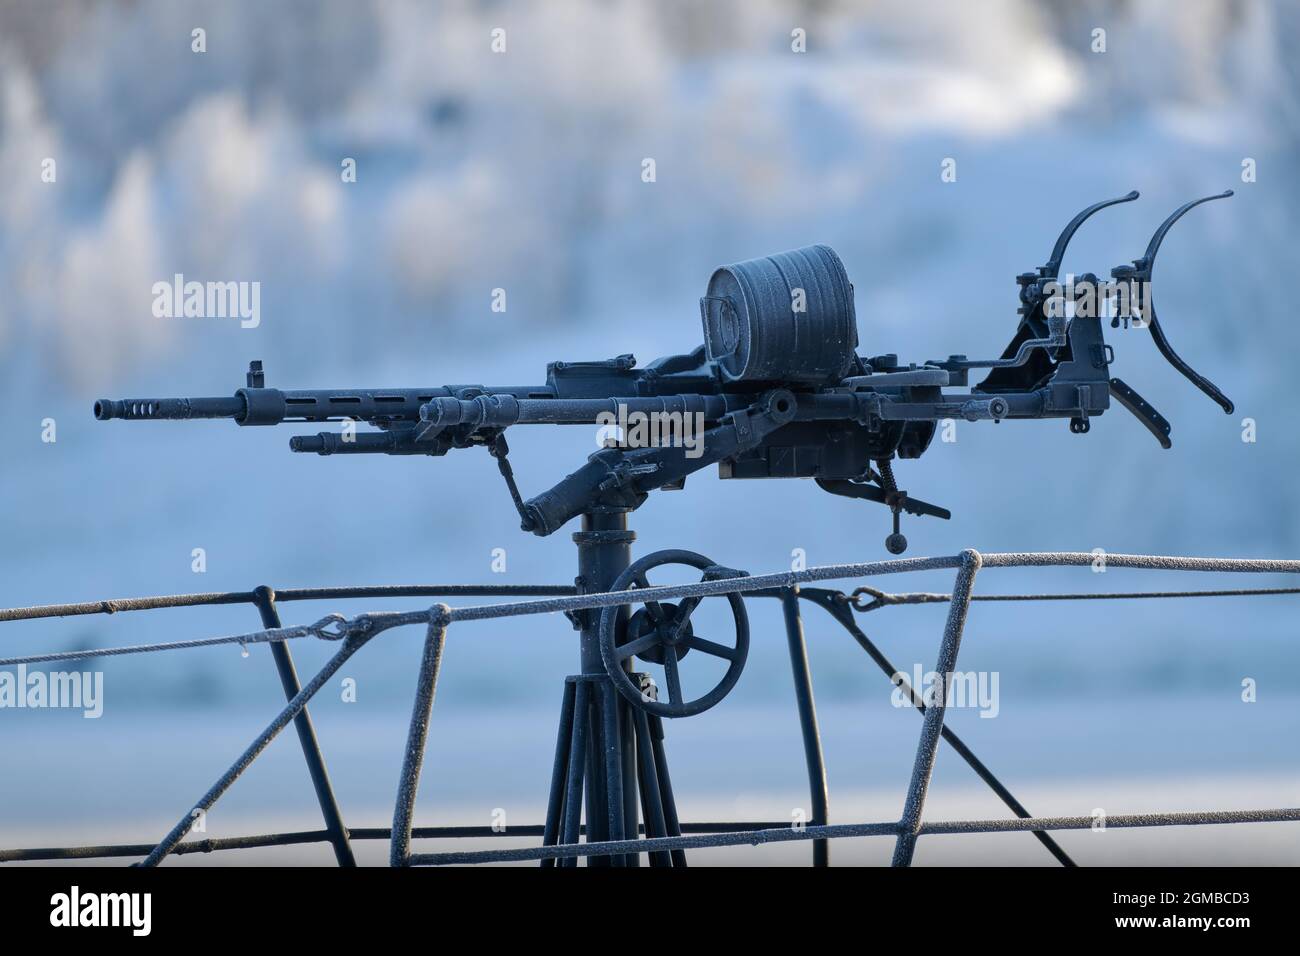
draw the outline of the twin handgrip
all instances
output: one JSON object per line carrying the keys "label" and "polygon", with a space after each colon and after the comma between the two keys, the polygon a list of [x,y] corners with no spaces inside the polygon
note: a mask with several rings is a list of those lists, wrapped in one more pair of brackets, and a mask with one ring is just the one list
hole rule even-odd
{"label": "twin handgrip", "polygon": [[1166,451],[1173,446],[1170,437],[1172,425],[1133,389],[1118,378],[1112,378],[1110,382],[1111,392],[1123,406],[1142,422]]}

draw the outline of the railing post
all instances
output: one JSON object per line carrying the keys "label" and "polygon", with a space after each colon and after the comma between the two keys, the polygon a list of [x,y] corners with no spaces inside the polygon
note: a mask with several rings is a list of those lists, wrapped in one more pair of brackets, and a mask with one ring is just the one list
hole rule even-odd
{"label": "railing post", "polygon": [[[842,602],[826,601],[820,594],[809,598],[822,607],[851,635],[904,696],[923,714],[927,708],[921,695],[893,665],[854,621],[849,603],[842,593],[836,592]],[[1033,816],[948,725],[943,725],[941,732],[942,739],[948,742],[970,767],[1018,817],[1027,819]],[[1034,831],[1034,835],[1062,865],[1074,867],[1076,864],[1046,831]]]}
{"label": "railing post", "polygon": [[195,811],[207,812],[278,735],[302,710],[313,696],[333,677],[346,661],[371,639],[372,633],[344,637],[340,648],[323,667],[245,750],[235,762],[150,852],[139,865],[143,867],[158,866],[190,831],[194,824]]}
{"label": "railing post", "polygon": [[[799,602],[799,586],[795,585],[782,591],[781,597],[792,669],[792,674],[801,728],[812,806],[812,825],[829,824],[829,802],[827,777],[815,704],[810,670]],[[815,840],[813,846],[813,864],[816,868],[829,866],[829,840]]]}
{"label": "railing post", "polygon": [[390,840],[390,866],[406,866],[409,861],[413,815],[426,744],[450,609],[444,603],[431,607],[429,622],[413,707],[403,765],[399,782]]}
{"label": "railing post", "polygon": [[[308,710],[305,706],[294,719],[294,724],[338,865],[342,867],[356,867],[356,862],[320,747]],[[277,640],[269,645],[286,698],[291,701],[302,690],[290,650],[286,642]],[[272,588],[262,585],[253,592],[263,625],[268,628],[278,628],[282,626],[275,603],[275,594]]]}
{"label": "railing post", "polygon": [[934,766],[943,725],[947,696],[955,666],[976,575],[982,563],[981,555],[972,548],[961,553],[962,562],[957,574],[935,671],[939,676],[938,691],[925,712],[911,779],[899,827],[899,831],[892,862],[892,866],[910,866],[920,828],[923,808]]}

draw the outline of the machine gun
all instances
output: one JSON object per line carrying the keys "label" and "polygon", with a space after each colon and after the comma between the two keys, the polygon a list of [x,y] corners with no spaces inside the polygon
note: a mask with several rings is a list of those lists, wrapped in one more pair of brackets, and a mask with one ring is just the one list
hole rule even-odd
{"label": "machine gun", "polygon": [[[630,354],[603,361],[550,363],[544,385],[495,387],[464,385],[408,389],[283,390],[266,387],[262,362],[251,362],[245,385],[231,397],[101,400],[93,408],[98,420],[229,418],[242,425],[363,420],[378,430],[293,437],[291,450],[324,455],[370,453],[441,456],[454,448],[485,446],[496,459],[525,530],[547,536],[578,515],[604,509],[634,510],[656,489],[681,489],[688,475],[714,463],[723,478],[810,478],[829,493],[885,504],[894,522],[885,547],[898,555],[908,546],[900,530],[901,512],[950,519],[950,512],[897,487],[892,460],[917,458],[927,451],[939,422],[1063,418],[1074,433],[1085,433],[1114,397],[1169,449],[1171,424],[1131,387],[1108,372],[1115,352],[1103,339],[1101,302],[1120,303],[1111,323],[1147,327],[1163,357],[1230,414],[1233,403],[1173,351],[1155,313],[1148,288],[1156,254],[1172,223],[1198,203],[1232,195],[1231,190],[1182,205],[1159,226],[1143,257],[1111,271],[1113,284],[1103,284],[1091,273],[1061,285],[1059,273],[1066,246],[1082,222],[1102,208],[1138,198],[1137,191],[1084,208],[1062,231],[1046,264],[1017,277],[1020,301],[1018,329],[999,359],[971,361],[963,355],[903,365],[894,354],[859,356],[852,285],[837,254],[822,244],[718,268],[700,301],[704,345],[639,367]],[[609,424],[632,422],[661,424],[657,441],[612,440],[554,487],[527,501],[521,497],[509,463],[505,432],[511,426],[533,424]],[[968,387],[971,370],[988,370],[982,382]],[[694,444],[689,441],[692,423],[700,425]]]}

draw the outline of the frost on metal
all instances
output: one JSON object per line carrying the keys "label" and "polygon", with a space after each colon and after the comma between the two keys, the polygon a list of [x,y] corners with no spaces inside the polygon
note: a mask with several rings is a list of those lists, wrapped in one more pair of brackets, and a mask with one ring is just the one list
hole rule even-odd
{"label": "frost on metal", "polygon": [[[311,637],[339,644],[337,652],[305,685],[284,679],[287,704],[157,844],[0,849],[0,862],[138,856],[145,865],[157,865],[170,854],[331,842],[342,865],[352,864],[351,839],[388,839],[394,866],[530,861],[564,865],[586,856],[593,865],[636,865],[644,854],[652,864],[683,865],[687,849],[812,840],[815,863],[827,863],[829,840],[859,837],[894,838],[894,865],[909,865],[919,837],[958,833],[1031,832],[1061,864],[1075,863],[1051,837],[1050,831],[1091,827],[1092,817],[1035,817],[945,723],[942,697],[928,705],[858,626],[854,615],[900,604],[950,602],[935,669],[947,674],[956,668],[966,614],[974,600],[1098,600],[1300,593],[1295,587],[1109,593],[975,594],[975,578],[997,568],[1089,566],[1096,558],[1091,552],[990,553],[967,550],[958,555],[823,566],[759,576],[707,566],[701,582],[581,594],[569,586],[414,586],[213,593],[90,602],[0,611],[0,622],[216,604],[248,603],[261,610],[264,628],[238,635],[0,659],[0,667],[117,654],[152,653],[226,643],[266,642],[288,654],[288,641]],[[564,816],[541,825],[511,826],[511,836],[542,836],[541,846],[434,853],[412,852],[415,839],[497,837],[492,827],[415,827],[415,805],[426,740],[436,729],[433,706],[446,634],[461,622],[563,611],[570,615],[635,605],[661,608],[680,642],[687,628],[689,608],[710,595],[781,599],[797,675],[803,648],[800,602],[820,607],[845,628],[887,678],[899,683],[923,718],[912,774],[898,821],[829,824],[824,767],[815,716],[802,722],[813,804],[821,813],[802,828],[771,821],[678,822],[664,767],[653,788],[641,777],[647,817],[629,827],[613,813],[593,830],[591,813],[601,802],[587,802],[587,826],[580,826],[581,803],[559,797],[551,806]],[[427,628],[391,828],[347,828],[339,815],[307,713],[308,702],[348,659],[391,629],[418,624]],[[196,808],[208,811],[285,727],[296,722],[326,822],[326,829],[219,839],[186,840]],[[616,749],[587,750],[586,729],[608,744],[617,738],[612,685],[589,676],[569,679],[553,789],[563,784],[581,795],[582,761],[601,752],[613,772]],[[926,822],[922,812],[940,742],[945,740],[1014,814],[1007,819]],[[426,596],[518,598],[540,595],[541,599],[454,607],[439,603],[421,611],[330,614],[310,625],[280,627],[276,601]],[[1210,573],[1299,574],[1300,561],[1110,554],[1108,565],[1147,570]],[[1300,820],[1300,807],[1107,816],[1108,827],[1200,826]],[[956,570],[953,593],[893,593],[865,584],[852,594],[805,585],[827,580],[870,579],[937,569]],[[662,733],[656,712],[633,707],[632,760],[644,759],[643,772],[662,765]],[[566,722],[583,746],[564,748]],[[801,702],[801,719],[811,711],[811,684]],[[576,719],[585,707],[597,718],[594,724]],[[661,645],[646,641],[647,654]],[[691,552],[662,552],[676,558]]]}

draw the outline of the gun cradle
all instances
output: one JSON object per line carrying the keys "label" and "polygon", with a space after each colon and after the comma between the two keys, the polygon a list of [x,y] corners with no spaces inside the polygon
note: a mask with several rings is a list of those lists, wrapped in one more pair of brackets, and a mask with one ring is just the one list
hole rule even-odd
{"label": "gun cradle", "polygon": [[[285,421],[369,423],[379,431],[293,437],[291,450],[326,455],[373,453],[439,456],[454,448],[484,446],[495,456],[525,530],[546,536],[585,511],[638,508],[656,489],[680,489],[689,475],[714,463],[723,479],[810,478],[829,493],[886,504],[894,527],[885,544],[895,554],[907,548],[899,527],[901,512],[949,519],[949,511],[911,496],[894,482],[892,460],[920,458],[941,422],[1066,418],[1073,433],[1086,433],[1114,396],[1168,449],[1171,425],[1130,386],[1109,374],[1115,352],[1105,341],[1099,311],[1079,306],[1105,299],[1091,273],[1062,287],[1057,280],[1064,250],[1079,225],[1099,209],[1138,198],[1136,192],[1087,207],[1065,227],[1045,265],[1017,277],[1021,301],[1017,331],[998,359],[971,361],[963,355],[903,366],[893,354],[859,357],[852,286],[837,255],[822,245],[718,268],[700,302],[704,346],[638,368],[631,354],[595,362],[553,362],[543,385],[495,387],[460,385],[413,389],[281,390],[267,387],[261,362],[251,362],[246,384],[230,398],[100,400],[94,404],[96,419],[154,419],[231,418],[241,425],[274,425]],[[526,501],[517,490],[504,433],[514,425],[624,425],[636,418],[697,426],[691,442],[671,440],[675,432],[650,430],[659,440],[611,442],[550,489]],[[1180,372],[1231,414],[1233,405],[1213,384],[1190,368],[1170,347],[1147,290],[1157,249],[1173,222],[1198,203],[1231,195],[1230,191],[1180,206],[1157,230],[1143,258],[1112,270],[1112,278],[1141,285],[1140,313],[1160,352]],[[967,388],[971,369],[988,369],[984,381]],[[1112,317],[1112,328],[1130,321],[1129,313]]]}

